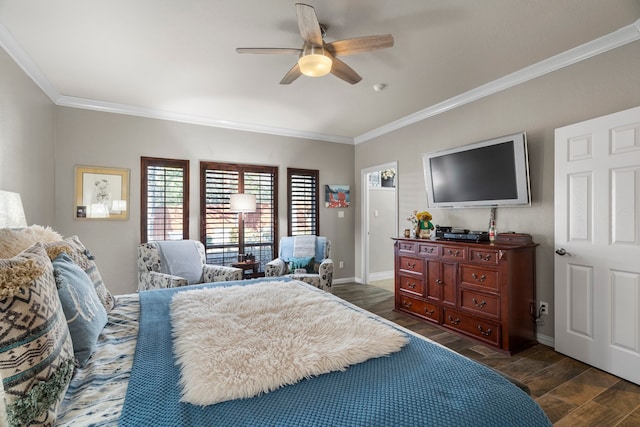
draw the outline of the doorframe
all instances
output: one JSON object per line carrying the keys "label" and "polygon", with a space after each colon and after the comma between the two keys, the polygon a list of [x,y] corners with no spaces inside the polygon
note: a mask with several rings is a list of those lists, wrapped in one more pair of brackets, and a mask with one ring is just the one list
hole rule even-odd
{"label": "doorframe", "polygon": [[397,161],[390,162],[361,169],[361,210],[361,263],[361,270],[360,275],[362,283],[368,283],[369,277],[369,232],[368,234],[370,220],[369,215],[369,205],[370,201],[368,179],[368,174],[392,168],[396,170],[396,180],[394,209],[395,213],[394,218],[396,235],[398,235],[398,215],[399,197],[398,192],[399,174]]}

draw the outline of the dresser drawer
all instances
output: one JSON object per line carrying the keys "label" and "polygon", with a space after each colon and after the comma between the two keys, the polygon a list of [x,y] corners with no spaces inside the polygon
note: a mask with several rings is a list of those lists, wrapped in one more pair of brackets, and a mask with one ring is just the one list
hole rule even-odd
{"label": "dresser drawer", "polygon": [[416,294],[422,296],[424,293],[424,281],[420,278],[411,276],[399,275],[399,288],[404,291],[409,293]]}
{"label": "dresser drawer", "polygon": [[478,314],[499,320],[500,318],[500,296],[490,295],[462,288],[460,290],[460,306],[463,310]]}
{"label": "dresser drawer", "polygon": [[396,309],[410,313],[439,324],[440,318],[440,310],[436,305],[405,295],[400,294],[396,298],[397,304]]}
{"label": "dresser drawer", "polygon": [[419,258],[410,257],[404,256],[399,256],[399,263],[398,267],[400,270],[417,273],[423,273],[423,260]]}
{"label": "dresser drawer", "polygon": [[495,270],[485,269],[472,265],[460,265],[460,279],[463,286],[469,285],[482,287],[494,291],[499,291],[498,271]]}
{"label": "dresser drawer", "polygon": [[454,310],[444,309],[443,316],[443,325],[451,329],[458,331],[495,346],[501,346],[501,329],[499,324],[463,314]]}
{"label": "dresser drawer", "polygon": [[398,252],[401,253],[409,253],[414,254],[416,250],[416,243],[412,242],[402,241],[398,241]]}
{"label": "dresser drawer", "polygon": [[499,260],[499,254],[497,250],[471,249],[469,249],[469,260],[475,263],[489,265],[497,265]]}
{"label": "dresser drawer", "polygon": [[436,244],[430,244],[420,243],[418,246],[418,254],[426,256],[438,256],[439,252],[439,246]]}
{"label": "dresser drawer", "polygon": [[460,247],[456,246],[442,246],[441,251],[441,259],[446,260],[453,260],[462,261],[466,260],[466,248],[461,246]]}

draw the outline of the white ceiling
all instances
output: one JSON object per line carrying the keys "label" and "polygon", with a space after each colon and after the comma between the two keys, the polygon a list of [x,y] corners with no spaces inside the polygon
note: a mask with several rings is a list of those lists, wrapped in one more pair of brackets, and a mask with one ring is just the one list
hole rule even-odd
{"label": "white ceiling", "polygon": [[[325,42],[374,34],[392,33],[396,45],[389,49],[340,58],[362,75],[362,82],[352,86],[331,75],[319,78],[301,77],[289,86],[278,83],[295,62],[296,56],[236,54],[235,47],[302,47],[293,0],[0,0],[0,44],[57,104],[89,108],[231,128],[348,143],[356,143],[607,50],[640,38],[640,0],[307,0],[315,9],[320,22],[328,26]],[[381,93],[371,89],[378,82],[388,85]]]}

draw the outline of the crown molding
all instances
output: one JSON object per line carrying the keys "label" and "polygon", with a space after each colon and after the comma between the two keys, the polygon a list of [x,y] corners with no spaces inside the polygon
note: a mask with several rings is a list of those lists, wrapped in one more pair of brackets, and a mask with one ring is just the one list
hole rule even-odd
{"label": "crown molding", "polygon": [[56,105],[77,108],[156,119],[221,128],[266,134],[347,144],[353,145],[353,138],[344,136],[310,132],[293,129],[215,119],[208,117],[167,111],[156,109],[113,103],[89,99],[66,96],[60,96],[54,101]]}
{"label": "crown molding", "polygon": [[560,69],[590,58],[640,39],[640,19],[636,22],[599,38],[551,57],[451,98],[355,137],[354,143],[359,144],[426,119],[459,107]]}
{"label": "crown molding", "polygon": [[611,33],[512,73],[387,124],[352,138],[347,136],[318,133],[292,129],[209,118],[202,116],[172,112],[149,108],[119,104],[61,95],[4,26],[0,23],[0,45],[18,65],[41,89],[56,105],[186,123],[236,130],[323,141],[347,144],[359,144],[426,119],[443,113],[576,63],[640,39],[640,19],[633,23]]}

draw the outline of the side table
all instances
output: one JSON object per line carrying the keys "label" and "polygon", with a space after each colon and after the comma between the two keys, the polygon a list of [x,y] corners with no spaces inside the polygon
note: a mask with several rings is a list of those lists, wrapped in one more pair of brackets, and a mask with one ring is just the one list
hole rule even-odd
{"label": "side table", "polygon": [[241,262],[236,262],[231,264],[232,267],[238,268],[242,269],[245,278],[255,278],[259,277],[259,272],[260,262],[256,261],[245,261]]}

